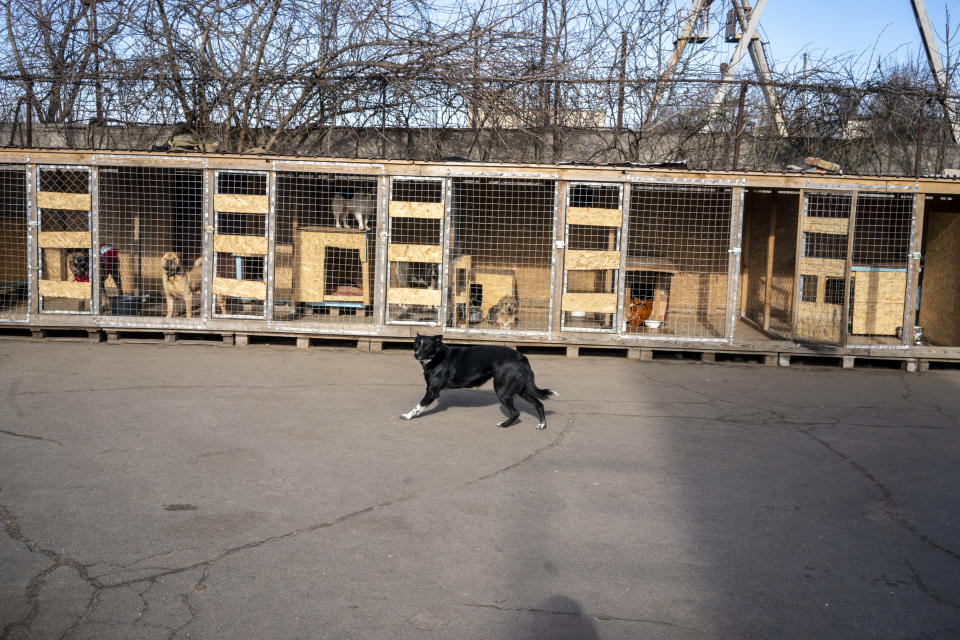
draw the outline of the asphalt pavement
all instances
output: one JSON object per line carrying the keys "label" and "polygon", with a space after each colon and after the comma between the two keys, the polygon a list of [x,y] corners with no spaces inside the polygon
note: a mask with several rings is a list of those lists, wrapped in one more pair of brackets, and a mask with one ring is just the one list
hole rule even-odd
{"label": "asphalt pavement", "polygon": [[530,356],[539,386],[556,389],[561,397],[547,401],[547,430],[537,431],[533,410],[520,400],[521,422],[500,430],[501,411],[491,388],[444,392],[438,404],[410,422],[399,419],[423,394],[423,378],[409,351],[366,353],[348,349],[0,341],[0,596],[0,638],[6,639],[450,639],[958,638],[960,629],[960,373],[945,371],[914,373],[886,370],[630,361],[611,357]]}

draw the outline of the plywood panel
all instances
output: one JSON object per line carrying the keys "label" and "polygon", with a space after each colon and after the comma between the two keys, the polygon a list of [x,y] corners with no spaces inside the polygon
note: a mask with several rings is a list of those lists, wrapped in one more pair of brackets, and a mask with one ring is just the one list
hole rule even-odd
{"label": "plywood panel", "polygon": [[214,195],[214,210],[220,212],[263,214],[269,213],[269,201],[268,196],[264,195],[217,194]]}
{"label": "plywood panel", "polygon": [[213,293],[219,295],[259,300],[266,300],[267,286],[265,282],[258,282],[216,277],[213,280]]}
{"label": "plywood panel", "polygon": [[91,194],[76,194],[41,191],[37,193],[37,206],[42,209],[53,209],[83,211],[89,211],[91,208]]}
{"label": "plywood panel", "polygon": [[568,250],[565,252],[564,265],[566,270],[592,270],[619,269],[620,265],[620,252],[616,251],[596,251],[574,250]]}
{"label": "plywood panel", "polygon": [[444,207],[443,203],[406,202],[407,201],[391,201],[389,204],[389,216],[395,218],[417,218],[440,219],[444,218]]}
{"label": "plywood panel", "polygon": [[585,207],[568,207],[566,217],[566,223],[569,225],[578,225],[612,227],[622,227],[622,210],[618,209],[608,209]]}
{"label": "plywood panel", "polygon": [[853,315],[853,334],[862,335],[896,335],[897,328],[903,324],[906,281],[906,272],[857,271],[853,273],[854,286]]}
{"label": "plywood panel", "polygon": [[960,323],[957,312],[960,307],[960,213],[933,212],[928,210],[926,214],[928,222],[925,241],[925,263],[922,284],[919,324],[923,327],[925,340],[932,344],[946,346],[960,346]]}
{"label": "plywood panel", "polygon": [[828,218],[804,217],[803,222],[803,232],[824,233],[838,235],[848,235],[849,229],[849,218]]}
{"label": "plywood panel", "polygon": [[442,263],[442,247],[438,245],[399,244],[391,244],[388,248],[388,260],[391,262],[409,262]]}
{"label": "plywood panel", "polygon": [[268,252],[268,242],[266,237],[260,236],[226,235],[214,235],[214,250],[218,252],[231,253],[240,256],[265,256]]}
{"label": "plywood panel", "polygon": [[60,249],[83,248],[89,248],[91,245],[91,234],[88,232],[48,232],[38,232],[38,246],[41,248]]}
{"label": "plywood panel", "polygon": [[433,306],[440,306],[441,302],[441,291],[434,289],[392,288],[387,290],[387,302],[390,304],[403,304]]}
{"label": "plywood panel", "polygon": [[46,297],[66,298],[77,299],[89,299],[92,295],[91,282],[74,282],[47,280],[40,280],[38,283],[40,295]]}
{"label": "plywood panel", "polygon": [[580,311],[596,313],[616,313],[617,305],[617,294],[613,293],[565,293],[562,298],[561,307],[563,311]]}
{"label": "plywood panel", "polygon": [[846,261],[841,259],[823,259],[801,258],[800,263],[800,269],[801,274],[835,277],[841,278],[845,277]]}

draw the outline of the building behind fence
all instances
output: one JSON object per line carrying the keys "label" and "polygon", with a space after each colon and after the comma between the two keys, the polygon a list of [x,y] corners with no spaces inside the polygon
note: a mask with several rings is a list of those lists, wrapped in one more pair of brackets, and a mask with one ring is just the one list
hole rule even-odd
{"label": "building behind fence", "polygon": [[116,331],[259,333],[407,339],[418,332],[442,332],[456,339],[568,345],[778,351],[816,347],[838,353],[960,359],[960,322],[953,313],[960,302],[960,181],[945,179],[868,178],[817,174],[670,171],[635,167],[332,160],[260,157],[10,150],[0,153],[0,324],[6,330],[65,328]]}

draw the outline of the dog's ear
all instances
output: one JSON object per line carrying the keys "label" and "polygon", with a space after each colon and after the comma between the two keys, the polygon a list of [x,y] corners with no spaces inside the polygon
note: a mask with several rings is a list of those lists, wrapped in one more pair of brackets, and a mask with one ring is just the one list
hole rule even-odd
{"label": "dog's ear", "polygon": [[436,344],[440,344],[442,340],[443,336],[441,335],[433,335],[435,336],[431,336],[431,340]]}

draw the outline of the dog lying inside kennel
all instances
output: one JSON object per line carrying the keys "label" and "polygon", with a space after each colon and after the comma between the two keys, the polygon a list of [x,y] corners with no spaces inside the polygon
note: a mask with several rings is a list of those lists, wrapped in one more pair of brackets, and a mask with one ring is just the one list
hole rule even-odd
{"label": "dog lying inside kennel", "polygon": [[276,228],[275,232],[273,320],[287,322],[299,326],[359,324],[372,326],[377,320],[375,287],[377,268],[377,178],[364,175],[283,171],[276,174]]}
{"label": "dog lying inside kennel", "polygon": [[623,332],[631,335],[693,339],[722,339],[726,334],[731,222],[733,207],[732,188],[722,186],[657,184],[634,184],[631,188],[624,286]]}
{"label": "dog lying inside kennel", "polygon": [[490,331],[547,332],[550,328],[552,270],[556,199],[555,181],[515,178],[462,177],[451,180],[451,225],[448,242],[449,247],[446,327]]}
{"label": "dog lying inside kennel", "polygon": [[22,165],[0,165],[0,318],[18,318],[25,317],[28,311],[28,265],[27,244],[28,216],[26,183],[26,171]]}
{"label": "dog lying inside kennel", "polygon": [[105,294],[101,299],[101,313],[116,316],[164,317],[181,319],[201,317],[202,296],[201,291],[203,260],[203,174],[197,169],[107,166],[98,168],[99,280],[105,284]]}

